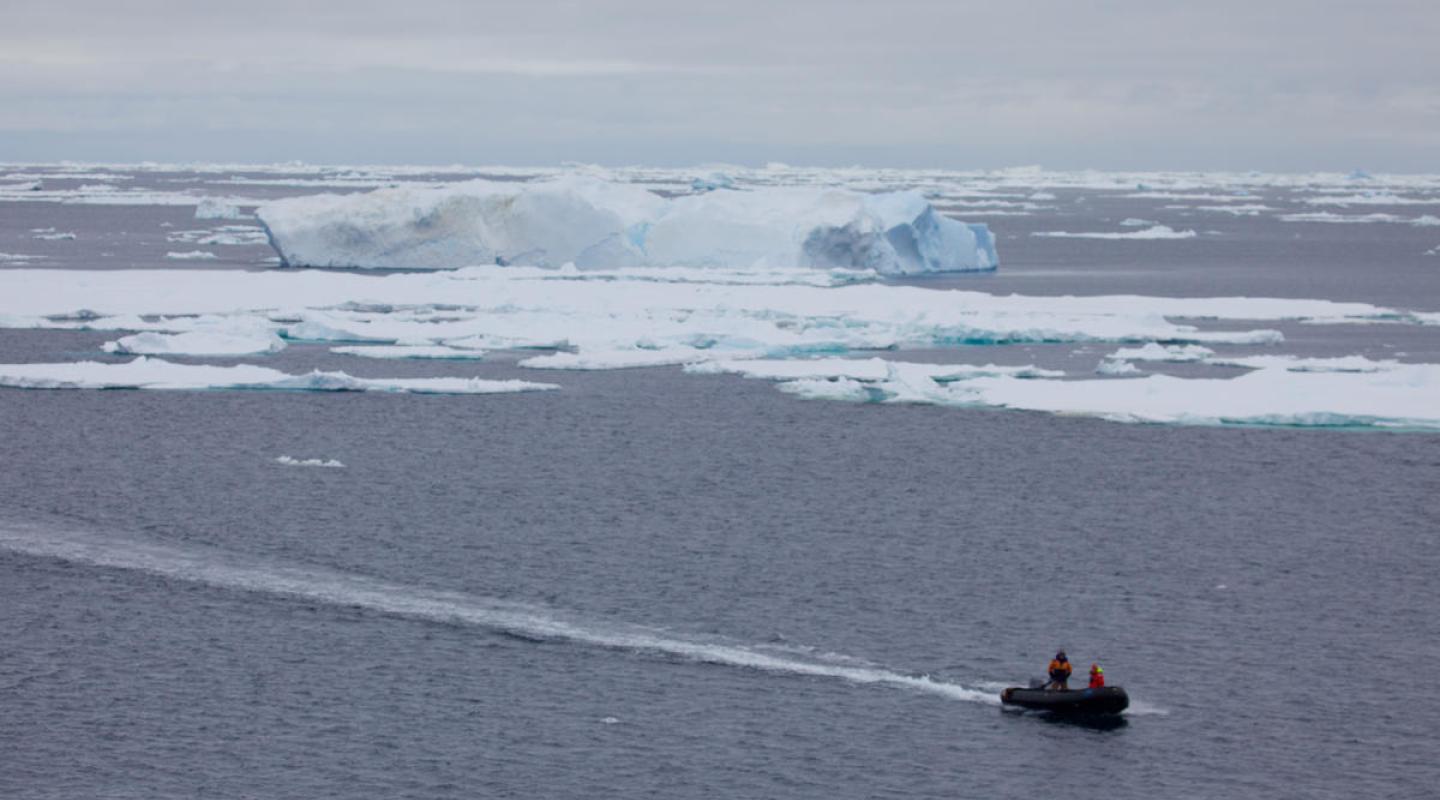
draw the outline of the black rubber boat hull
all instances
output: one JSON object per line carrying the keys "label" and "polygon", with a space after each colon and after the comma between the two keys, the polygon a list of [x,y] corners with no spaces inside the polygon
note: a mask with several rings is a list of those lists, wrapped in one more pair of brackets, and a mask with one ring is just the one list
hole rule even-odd
{"label": "black rubber boat hull", "polygon": [[1119,714],[1129,707],[1128,694],[1121,687],[1107,687],[1096,689],[1052,690],[1012,687],[1004,690],[1001,695],[1002,704],[1034,710],[1040,710],[1062,715],[1094,716]]}

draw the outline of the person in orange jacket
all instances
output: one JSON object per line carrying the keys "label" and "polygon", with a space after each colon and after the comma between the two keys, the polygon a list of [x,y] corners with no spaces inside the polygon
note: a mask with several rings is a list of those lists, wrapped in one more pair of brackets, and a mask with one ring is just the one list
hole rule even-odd
{"label": "person in orange jacket", "polygon": [[1060,690],[1067,690],[1072,668],[1064,651],[1060,650],[1050,663],[1048,669],[1050,681],[1046,688],[1054,688]]}
{"label": "person in orange jacket", "polygon": [[1098,666],[1098,664],[1092,663],[1089,675],[1090,679],[1088,688],[1093,689],[1104,688],[1105,684],[1103,669]]}

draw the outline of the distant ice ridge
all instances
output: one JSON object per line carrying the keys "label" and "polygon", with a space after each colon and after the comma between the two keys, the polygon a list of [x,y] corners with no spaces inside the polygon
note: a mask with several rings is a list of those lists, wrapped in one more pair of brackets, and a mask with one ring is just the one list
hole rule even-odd
{"label": "distant ice ridge", "polygon": [[257,214],[287,266],[417,269],[444,269],[487,264],[556,267],[571,263],[584,270],[635,267],[864,269],[883,274],[992,270],[999,265],[992,234],[984,224],[964,224],[939,214],[922,195],[912,190],[873,195],[845,189],[796,187],[762,187],[743,191],[721,188],[667,200],[638,186],[583,176],[568,176],[535,183],[474,181],[447,186],[387,188],[360,195],[321,195],[277,200],[260,207]]}
{"label": "distant ice ridge", "polygon": [[313,371],[305,374],[293,375],[269,368],[250,365],[221,366],[181,364],[142,356],[129,362],[115,363],[89,362],[68,363],[0,364],[0,386],[30,389],[127,389],[182,390],[222,389],[382,392],[430,394],[491,394],[556,389],[556,385],[515,380],[487,380],[467,378],[357,378],[342,372]]}

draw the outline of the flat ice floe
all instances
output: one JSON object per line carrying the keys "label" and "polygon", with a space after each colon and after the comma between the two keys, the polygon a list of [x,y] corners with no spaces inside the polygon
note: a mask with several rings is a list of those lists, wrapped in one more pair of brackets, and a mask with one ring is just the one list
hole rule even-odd
{"label": "flat ice floe", "polygon": [[235,356],[262,354],[278,352],[286,347],[286,342],[273,331],[252,326],[247,329],[238,326],[229,330],[196,330],[183,333],[171,334],[148,331],[130,335],[103,344],[102,349],[106,352],[117,354],[156,355]]}
{"label": "flat ice floe", "polygon": [[556,385],[515,380],[498,381],[467,378],[359,378],[340,372],[313,371],[305,374],[292,375],[274,369],[251,365],[220,366],[182,364],[141,356],[129,362],[115,363],[91,362],[36,364],[0,364],[0,386],[28,389],[130,389],[175,390],[232,389],[261,390],[382,392],[428,394],[494,394],[556,389]]}
{"label": "flat ice floe", "polygon": [[[1391,364],[1374,370],[1295,369],[1292,362],[1262,368],[1235,378],[1180,378],[1164,375],[1122,379],[1038,380],[1006,375],[976,377],[944,383],[916,373],[856,378],[844,369],[827,378],[810,378],[781,382],[779,389],[807,398],[868,402],[920,403],[964,407],[993,407],[1095,417],[1118,422],[1217,425],[1221,424],[1390,428],[1440,431],[1440,365]],[[1101,362],[1106,375],[1131,375],[1137,372],[1129,362]]]}
{"label": "flat ice floe", "polygon": [[[1026,408],[1133,421],[1259,424],[1370,424],[1430,428],[1425,408],[1440,410],[1440,387],[1423,366],[1306,359],[1281,354],[1224,357],[1212,350],[1229,345],[1279,345],[1285,339],[1266,322],[1440,324],[1440,315],[1358,303],[1273,298],[1171,298],[1138,296],[1034,297],[924,288],[866,281],[864,274],[775,270],[747,275],[698,269],[588,271],[487,267],[452,271],[379,275],[321,270],[278,272],[155,270],[107,271],[8,269],[0,273],[0,325],[7,327],[135,331],[114,340],[113,351],[213,355],[268,352],[277,341],[326,343],[342,354],[384,358],[478,358],[495,349],[546,348],[519,361],[521,367],[552,370],[679,366],[691,373],[722,373],[774,381],[781,390],[798,396],[859,401]],[[333,373],[292,375],[256,366],[210,367],[141,359],[127,364],[9,365],[0,381],[11,386],[321,389],[433,392],[513,391],[547,386],[514,381],[500,386],[454,379],[374,380]],[[1107,355],[1107,373],[1135,375],[1133,361],[1190,361],[1255,369],[1268,377],[1073,379],[1050,370],[980,363],[973,344],[1102,342],[1128,345]],[[909,362],[904,350],[947,348],[976,364]],[[880,350],[900,351],[887,359],[861,357]],[[1333,384],[1310,383],[1315,375],[1339,376]]]}
{"label": "flat ice floe", "polygon": [[1122,240],[1158,240],[1194,238],[1197,234],[1192,230],[1176,230],[1164,225],[1155,225],[1142,230],[1119,232],[1080,232],[1052,231],[1032,232],[1030,236],[1049,238],[1072,238]]}
{"label": "flat ice floe", "polygon": [[638,186],[582,176],[571,176],[537,183],[474,181],[442,187],[402,187],[355,195],[323,195],[282,199],[261,206],[256,212],[287,266],[423,269],[446,269],[489,264],[557,267],[571,263],[583,269],[656,266],[710,268],[791,267],[868,269],[887,274],[994,269],[999,263],[988,227],[961,223],[939,214],[919,192],[869,194],[838,188],[770,187],[742,190],[721,189],[667,199]]}

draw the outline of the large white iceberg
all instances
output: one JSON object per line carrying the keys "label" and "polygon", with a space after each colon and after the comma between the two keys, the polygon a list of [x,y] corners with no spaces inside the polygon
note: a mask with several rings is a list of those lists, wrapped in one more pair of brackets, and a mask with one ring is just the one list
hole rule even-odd
{"label": "large white iceberg", "polygon": [[582,269],[646,267],[867,269],[886,274],[989,270],[999,265],[992,236],[986,225],[962,223],[939,214],[921,194],[911,191],[871,194],[835,188],[771,187],[742,190],[725,189],[667,199],[638,186],[583,176],[571,176],[535,183],[473,181],[441,187],[398,187],[351,195],[326,194],[278,200],[261,206],[257,213],[284,264],[291,266],[410,269],[440,269],[489,264],[557,267],[571,263]]}

